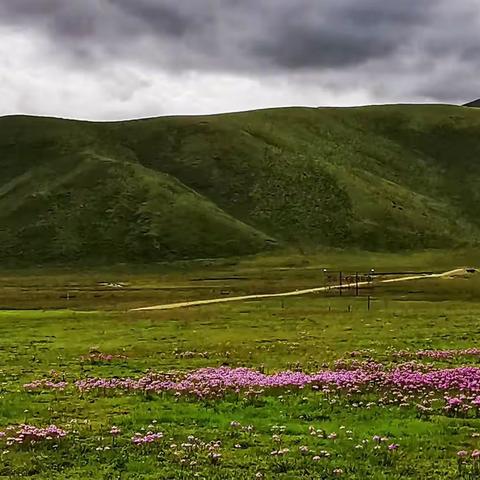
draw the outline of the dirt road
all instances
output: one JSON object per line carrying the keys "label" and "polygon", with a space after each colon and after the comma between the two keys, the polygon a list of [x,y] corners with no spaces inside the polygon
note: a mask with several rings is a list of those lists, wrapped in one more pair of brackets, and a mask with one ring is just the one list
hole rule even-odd
{"label": "dirt road", "polygon": [[[166,310],[189,307],[231,302],[273,298],[278,297],[286,297],[303,295],[322,292],[334,289],[345,289],[355,287],[357,283],[346,283],[346,284],[331,286],[324,286],[315,288],[278,293],[249,295],[242,296],[211,299],[160,305],[138,308],[129,310],[133,312],[138,311]],[[392,283],[423,279],[447,277],[461,275],[467,273],[463,267],[446,272],[437,274],[426,274],[380,280],[375,284],[386,283]],[[358,287],[368,286],[371,282],[366,281],[358,282]]]}

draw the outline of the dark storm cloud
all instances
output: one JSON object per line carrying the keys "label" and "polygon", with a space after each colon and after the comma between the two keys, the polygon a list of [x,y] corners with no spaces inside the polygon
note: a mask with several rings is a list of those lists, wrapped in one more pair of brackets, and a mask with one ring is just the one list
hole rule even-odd
{"label": "dark storm cloud", "polygon": [[[171,0],[0,0],[0,25],[32,29],[42,33],[51,41],[59,55],[79,60],[83,69],[88,61],[97,64],[101,62],[131,60],[173,67],[192,66],[192,59],[201,57],[215,51],[213,42],[208,40],[215,20],[213,13],[213,2],[194,2],[190,5]],[[178,43],[185,42],[185,46]]]}
{"label": "dark storm cloud", "polygon": [[180,37],[202,26],[202,19],[199,13],[195,14],[189,11],[183,12],[178,6],[178,2],[160,2],[152,0],[111,0],[111,3],[124,12],[127,16],[140,21],[139,28],[144,27],[154,33],[165,34],[175,37]]}
{"label": "dark storm cloud", "polygon": [[364,35],[360,32],[345,32],[344,36],[339,36],[339,32],[335,28],[314,26],[305,28],[305,25],[289,25],[285,30],[286,35],[272,37],[252,46],[251,52],[256,56],[266,58],[272,66],[285,67],[289,69],[295,69],[321,67],[346,67],[352,64],[361,63],[369,59],[383,57],[395,51],[397,47],[397,42],[387,41]]}
{"label": "dark storm cloud", "polygon": [[346,67],[391,55],[408,42],[413,31],[427,21],[428,15],[434,5],[434,1],[403,0],[402,2],[389,3],[369,0],[352,2],[341,0],[333,2],[312,3],[307,1],[295,3],[295,7],[286,8],[282,13],[274,17],[267,35],[261,40],[253,43],[254,53],[269,58],[272,64],[295,69],[317,67]]}
{"label": "dark storm cloud", "polygon": [[17,0],[11,1],[7,0],[3,0],[0,5],[5,15],[8,15],[10,20],[14,19],[15,16],[46,15],[54,13],[56,9],[60,8],[62,4],[61,0],[38,0],[34,1],[28,0]]}
{"label": "dark storm cloud", "polygon": [[[386,2],[382,0],[295,0],[245,0],[241,2],[229,0],[81,0],[0,0],[0,11],[3,23],[23,24],[44,30],[59,47],[72,54],[90,52],[92,58],[111,55],[122,58],[132,56],[147,62],[157,62],[173,67],[232,69],[284,68],[295,69],[322,67],[342,68],[391,55],[409,41],[414,30],[428,21],[428,17],[439,0],[403,0],[399,2]],[[83,43],[82,48],[77,44],[72,48],[72,41]]]}
{"label": "dark storm cloud", "polygon": [[[211,89],[210,98],[222,87],[223,105],[237,105],[232,100],[236,90],[236,82],[256,82],[258,89],[255,98],[245,86],[245,103],[238,97],[238,108],[263,104],[259,99],[268,98],[276,81],[291,98],[315,104],[343,97],[345,102],[380,101],[465,101],[479,96],[480,63],[477,52],[480,41],[480,11],[477,0],[382,0],[0,0],[0,30],[22,38],[35,51],[34,58],[45,71],[43,82],[59,82],[58,78],[48,77],[47,69],[51,68],[67,76],[77,75],[72,91],[77,90],[87,74],[91,82],[92,96],[113,95],[116,100],[138,102],[137,92],[151,90],[141,100],[147,105],[160,93],[176,91],[174,98],[189,108],[192,98],[201,103],[207,89]],[[33,77],[26,75],[24,98],[37,99],[28,85]],[[15,84],[14,72],[6,67],[3,72],[11,85]],[[211,78],[223,74],[223,87]],[[12,51],[8,62],[18,64],[17,56]],[[20,71],[30,69],[28,65],[19,64]]]}
{"label": "dark storm cloud", "polygon": [[206,16],[202,9],[181,7],[179,2],[170,0],[20,0],[0,0],[1,24],[13,24],[37,27],[43,29],[58,40],[65,38],[80,38],[89,36],[91,40],[112,41],[111,35],[116,40],[135,41],[138,36],[148,33],[160,36],[165,35],[175,37],[181,36],[188,31],[195,30],[204,20]]}

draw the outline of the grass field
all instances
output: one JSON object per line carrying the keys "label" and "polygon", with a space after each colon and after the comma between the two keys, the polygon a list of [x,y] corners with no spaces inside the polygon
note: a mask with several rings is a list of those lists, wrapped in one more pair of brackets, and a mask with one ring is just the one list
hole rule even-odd
{"label": "grass field", "polygon": [[480,392],[479,358],[480,275],[369,287],[356,298],[354,290],[292,298],[225,304],[161,312],[128,313],[129,308],[189,299],[286,290],[314,286],[336,280],[338,272],[439,271],[477,263],[475,252],[431,252],[404,255],[342,254],[334,251],[306,258],[300,255],[253,257],[242,260],[139,267],[126,266],[94,271],[3,271],[0,275],[0,433],[0,478],[77,479],[278,479],[331,479],[432,479],[477,478],[480,468],[480,416],[476,401]]}

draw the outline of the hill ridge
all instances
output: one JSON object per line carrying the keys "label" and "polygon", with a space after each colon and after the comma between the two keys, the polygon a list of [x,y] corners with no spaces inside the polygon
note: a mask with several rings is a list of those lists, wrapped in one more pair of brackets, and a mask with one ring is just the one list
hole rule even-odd
{"label": "hill ridge", "polygon": [[[480,118],[476,110],[444,105],[390,105],[347,108],[322,108],[292,107],[205,116],[173,116],[114,122],[95,122],[26,116],[0,117],[0,241],[0,258],[14,262],[141,261],[250,254],[277,245],[329,246],[390,250],[432,248],[477,243],[480,236],[480,221],[476,213],[480,200]],[[62,178],[69,179],[59,186],[55,180]],[[11,206],[18,206],[13,216]]]}
{"label": "hill ridge", "polygon": [[[235,110],[215,113],[195,114],[165,114],[142,117],[122,118],[114,120],[110,119],[106,120],[98,119],[87,119],[57,116],[48,114],[42,115],[19,113],[0,115],[0,119],[16,118],[33,119],[58,120],[69,122],[76,122],[90,124],[117,124],[147,121],[162,119],[195,119],[236,115],[264,112],[284,111],[293,110],[353,110],[357,109],[361,110],[381,108],[408,107],[459,107],[455,104],[429,103],[417,103],[401,102],[399,103],[371,104],[363,105],[339,106],[325,106],[295,105],[279,106],[256,108],[241,110]],[[467,104],[461,105],[466,106]]]}
{"label": "hill ridge", "polygon": [[464,106],[469,107],[480,107],[480,99],[478,99],[473,101],[472,101],[465,104]]}

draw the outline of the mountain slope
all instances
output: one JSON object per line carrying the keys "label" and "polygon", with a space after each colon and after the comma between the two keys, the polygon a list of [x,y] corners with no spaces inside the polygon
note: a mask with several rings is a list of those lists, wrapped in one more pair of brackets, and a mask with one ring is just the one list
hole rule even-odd
{"label": "mountain slope", "polygon": [[480,99],[478,99],[473,101],[472,101],[464,105],[464,106],[469,107],[480,107]]}
{"label": "mountain slope", "polygon": [[145,261],[191,257],[229,256],[233,250],[243,255],[268,247],[269,237],[223,212],[211,202],[168,175],[146,169],[140,165],[118,161],[85,152],[63,160],[62,164],[71,163],[71,169],[61,173],[50,165],[38,166],[4,184],[0,190],[0,246],[0,257],[7,259],[15,258],[29,262],[68,262],[85,259],[95,263],[109,261]]}
{"label": "mountain slope", "polygon": [[480,219],[477,214],[480,201],[480,111],[460,107],[433,105],[399,105],[342,109],[286,108],[202,117],[166,117],[125,122],[94,123],[30,117],[2,117],[0,123],[0,257],[28,261],[148,261],[175,258],[237,255],[254,252],[279,244],[327,245],[389,250],[441,247],[476,243],[480,237]]}

